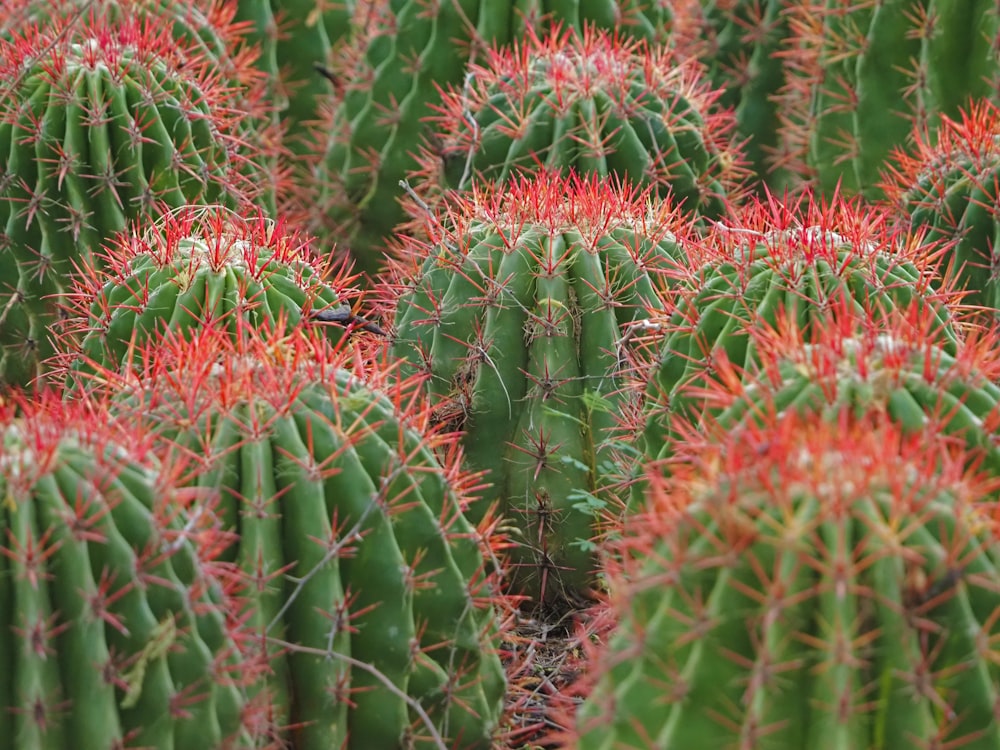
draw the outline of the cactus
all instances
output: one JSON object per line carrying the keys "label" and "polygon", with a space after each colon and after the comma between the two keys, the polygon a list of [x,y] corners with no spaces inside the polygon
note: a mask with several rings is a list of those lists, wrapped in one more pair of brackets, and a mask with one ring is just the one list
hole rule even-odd
{"label": "cactus", "polygon": [[919,130],[914,133],[912,152],[897,148],[887,169],[883,187],[887,198],[914,227],[926,229],[931,239],[954,242],[948,261],[956,269],[957,287],[968,292],[965,302],[970,305],[984,307],[986,320],[995,319],[1000,311],[1000,132],[1000,108],[987,101],[980,101],[961,113],[960,120],[944,116],[936,137]]}
{"label": "cactus", "polygon": [[[782,315],[793,316],[806,337],[813,328],[827,327],[832,308],[845,303],[858,312],[888,310],[921,301],[933,311],[942,345],[952,353],[960,332],[955,327],[961,312],[960,299],[948,283],[935,287],[942,248],[926,240],[920,232],[907,233],[892,225],[890,213],[835,194],[829,201],[803,196],[786,204],[767,194],[750,200],[736,214],[730,224],[716,224],[701,242],[689,243],[685,273],[677,273],[675,303],[663,313],[660,332],[653,335],[640,355],[637,382],[646,392],[646,406],[640,430],[647,457],[656,457],[664,445],[673,414],[678,410],[676,390],[702,373],[720,349],[738,371],[752,370],[757,359],[750,323],[774,326]],[[699,410],[697,399],[691,399],[690,408]]]}
{"label": "cactus", "polygon": [[362,378],[348,352],[336,349],[315,331],[277,327],[269,331],[249,330],[235,338],[220,328],[203,327],[188,338],[169,334],[144,352],[140,363],[118,375],[105,373],[120,416],[155,425],[164,445],[202,464],[196,484],[219,494],[218,523],[238,538],[220,557],[240,569],[248,600],[246,630],[271,665],[272,678],[259,689],[267,696],[277,735],[300,749],[420,747],[488,748],[498,724],[505,678],[492,641],[497,633],[497,615],[477,532],[461,515],[472,481],[458,467],[455,451],[445,460],[449,438],[430,430],[413,382],[397,381],[382,362]]}
{"label": "cactus", "polygon": [[116,421],[99,402],[65,402],[48,392],[32,402],[17,395],[0,407],[0,658],[0,730],[8,747],[49,749],[133,747],[176,748],[258,747],[246,724],[251,712],[245,685],[262,667],[243,652],[244,641],[226,606],[230,592],[209,561],[201,560],[199,536],[213,532],[187,520],[184,509],[197,502],[209,502],[181,485],[187,465],[157,456],[149,433]]}
{"label": "cactus", "polygon": [[70,372],[79,373],[130,365],[151,340],[169,330],[179,335],[199,326],[224,327],[234,336],[244,326],[257,328],[282,321],[293,326],[339,316],[344,327],[326,326],[331,342],[342,338],[353,320],[360,329],[366,323],[351,312],[350,276],[315,258],[308,240],[282,222],[268,220],[262,212],[245,218],[221,206],[202,207],[187,206],[163,216],[154,226],[122,233],[94,261],[83,268],[71,290],[60,350]]}
{"label": "cactus", "polygon": [[635,518],[620,549],[623,561],[611,576],[611,604],[618,626],[609,646],[590,658],[597,666],[575,724],[578,750],[641,748],[843,748],[958,747],[987,750],[1000,744],[1000,727],[994,709],[1000,699],[997,644],[1000,601],[996,586],[1000,561],[993,513],[998,483],[967,468],[975,458],[933,430],[909,436],[879,418],[819,420],[788,413],[762,425],[689,443],[667,478],[653,466],[647,512]]}
{"label": "cactus", "polygon": [[371,275],[383,265],[387,242],[407,217],[401,200],[406,197],[399,183],[420,166],[416,153],[431,131],[423,122],[440,102],[441,87],[461,84],[468,64],[481,58],[486,47],[507,45],[537,23],[541,28],[562,22],[582,33],[585,24],[618,25],[622,33],[658,37],[669,18],[669,4],[661,0],[573,0],[566,2],[551,0],[466,0],[428,4],[420,1],[356,0],[347,44],[339,45],[327,73],[333,84],[333,103],[314,140],[325,161],[299,201],[316,225],[310,229],[317,235],[335,234],[353,254],[360,269]]}
{"label": "cactus", "polygon": [[738,198],[738,158],[730,139],[734,123],[730,113],[714,106],[721,91],[710,89],[693,59],[679,60],[667,46],[650,46],[589,28],[581,37],[559,29],[491,52],[484,63],[470,65],[465,85],[448,90],[437,116],[431,118],[435,133],[435,150],[424,155],[426,180],[433,189],[435,171],[446,188],[463,189],[470,178],[484,181],[505,180],[515,173],[540,167],[624,178],[634,184],[653,184],[660,197],[670,196],[687,212],[717,218],[725,213],[727,198]]}
{"label": "cactus", "polygon": [[185,203],[224,203],[237,208],[252,203],[260,194],[262,179],[255,176],[255,159],[265,157],[264,149],[242,139],[241,113],[234,105],[234,90],[222,82],[210,63],[175,41],[173,25],[152,15],[119,16],[106,8],[80,17],[73,16],[22,29],[0,43],[0,153],[5,154],[0,190],[0,265],[5,271],[0,287],[0,384],[25,384],[43,374],[42,362],[53,353],[48,328],[58,317],[58,303],[79,263],[91,259],[102,243],[136,219],[145,219]]}
{"label": "cactus", "polygon": [[603,512],[615,513],[616,501],[605,488],[614,442],[614,414],[625,407],[619,365],[632,327],[641,323],[649,307],[660,308],[669,285],[667,275],[680,245],[676,237],[691,228],[668,203],[654,201],[650,193],[590,177],[542,174],[518,177],[497,189],[475,188],[469,196],[453,196],[441,221],[428,220],[429,241],[407,240],[394,268],[388,304],[396,309],[393,355],[406,363],[404,372],[423,373],[438,420],[462,432],[466,463],[492,486],[468,513],[476,520],[493,504],[511,529],[511,588],[535,604],[558,608],[585,597],[594,581],[593,541],[601,529]]}
{"label": "cactus", "polygon": [[752,185],[759,189],[765,185],[779,192],[788,179],[782,168],[781,145],[777,99],[785,84],[784,63],[776,53],[782,50],[789,33],[785,0],[705,0],[685,3],[676,12],[674,32],[675,44],[680,54],[695,57],[707,65],[706,76],[714,87],[722,90],[718,103],[720,107],[734,110],[736,136],[740,141],[752,179]]}
{"label": "cactus", "polygon": [[[974,328],[952,353],[943,347],[939,323],[927,308],[914,305],[882,314],[854,311],[838,305],[827,313],[826,326],[812,326],[808,334],[791,316],[778,319],[775,327],[755,320],[750,334],[760,355],[760,366],[742,373],[721,358],[706,369],[705,376],[691,383],[702,424],[715,423],[723,429],[734,429],[747,419],[758,419],[769,411],[794,410],[836,415],[842,410],[885,413],[907,431],[924,430],[927,426],[961,440],[980,452],[983,470],[1000,476],[1000,451],[993,436],[1000,425],[1000,339],[995,331]],[[675,396],[675,403],[685,401],[684,387]]]}
{"label": "cactus", "polygon": [[872,2],[865,0],[785,0],[790,35],[780,55],[786,66],[786,86],[779,96],[783,150],[789,159],[788,166],[827,193],[839,184],[844,191],[879,199],[881,171],[894,148],[905,147],[914,127],[936,130],[942,115],[954,116],[973,100],[1000,96],[1000,8],[994,0],[925,0],[921,2]]}

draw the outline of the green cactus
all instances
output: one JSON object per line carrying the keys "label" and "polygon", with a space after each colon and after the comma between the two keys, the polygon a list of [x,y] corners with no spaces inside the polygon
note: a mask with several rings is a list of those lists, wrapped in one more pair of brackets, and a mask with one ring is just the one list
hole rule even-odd
{"label": "green cactus", "polygon": [[907,147],[913,127],[936,129],[943,114],[954,117],[973,100],[1000,96],[1000,6],[993,0],[885,0],[875,3],[864,0],[787,0],[786,11],[790,34],[780,55],[787,71],[785,89],[779,96],[785,154],[796,157],[793,168],[829,193],[839,184],[845,191],[879,199],[881,171],[894,148]]}
{"label": "green cactus", "polygon": [[602,529],[602,514],[616,512],[617,501],[608,489],[616,416],[626,405],[619,369],[628,338],[650,309],[661,307],[668,285],[667,275],[680,245],[675,235],[689,228],[667,204],[654,202],[648,190],[642,193],[598,179],[545,174],[522,176],[495,190],[475,189],[469,197],[454,196],[442,224],[428,223],[429,243],[414,240],[404,249],[389,296],[396,311],[393,356],[407,363],[404,372],[422,372],[438,420],[462,432],[466,463],[491,485],[469,514],[478,520],[492,503],[511,530],[514,544],[508,552],[513,590],[529,597],[533,604],[558,608],[583,598],[594,584],[595,554],[591,543]]}
{"label": "green cactus", "polygon": [[152,14],[121,15],[109,5],[82,17],[63,17],[18,30],[0,42],[0,150],[4,163],[0,189],[0,384],[25,385],[45,372],[41,363],[54,352],[48,328],[59,316],[59,302],[80,263],[91,260],[103,243],[132,222],[187,203],[224,203],[235,208],[248,205],[261,195],[266,180],[257,173],[255,159],[264,160],[265,148],[243,138],[243,113],[234,105],[236,94],[207,60],[175,40],[173,24]]}
{"label": "green cactus", "polygon": [[233,338],[223,329],[203,328],[192,337],[166,336],[141,366],[109,378],[112,390],[125,389],[114,401],[121,416],[155,425],[165,446],[188,453],[204,465],[195,483],[221,495],[217,516],[222,527],[238,538],[220,557],[240,570],[248,601],[246,629],[272,667],[272,679],[256,686],[268,696],[270,712],[282,738],[301,750],[416,747],[489,748],[498,725],[506,679],[494,645],[498,623],[478,533],[461,514],[470,483],[451,458],[447,463],[434,452],[449,439],[430,431],[413,383],[398,382],[375,366],[363,378],[351,368],[350,352],[334,349],[321,335],[299,328],[285,331],[280,327]]}
{"label": "green cactus", "polygon": [[186,525],[184,507],[205,500],[177,484],[185,465],[169,463],[152,451],[149,435],[118,423],[95,402],[64,402],[48,393],[33,402],[18,397],[0,406],[0,695],[0,730],[8,747],[56,750],[123,747],[186,748],[259,747],[244,723],[251,709],[242,681],[259,667],[242,650],[242,640],[227,611],[228,590],[199,555],[197,524]]}
{"label": "green cactus", "polygon": [[942,116],[942,124],[934,138],[925,132],[916,131],[911,153],[899,148],[886,172],[884,187],[887,198],[914,227],[926,230],[931,239],[955,243],[949,251],[948,263],[955,268],[958,288],[967,292],[964,303],[983,308],[983,319],[992,324],[1000,313],[1000,109],[988,100],[974,103],[958,120]]}
{"label": "green cactus", "polygon": [[352,320],[360,327],[366,323],[351,313],[351,278],[314,256],[308,240],[282,222],[273,222],[260,213],[245,218],[226,208],[186,206],[161,218],[154,226],[123,233],[81,272],[72,290],[58,357],[75,377],[84,372],[129,366],[154,338],[168,330],[182,335],[200,326],[222,326],[235,336],[242,325],[258,328],[282,320],[292,327],[324,317],[340,318],[343,326],[325,326],[331,341],[343,339]]}
{"label": "green cactus", "polygon": [[987,750],[1000,744],[1000,726],[993,708],[1000,699],[997,644],[1000,598],[995,583],[1000,562],[991,498],[996,498],[997,482],[966,469],[973,457],[933,430],[908,437],[890,423],[875,418],[818,420],[788,413],[762,425],[688,444],[667,481],[654,467],[647,512],[635,518],[620,549],[623,560],[612,580],[611,608],[619,625],[609,645],[594,658],[596,673],[576,723],[579,750],[671,748],[892,748],[941,745]]}
{"label": "green cactus", "polygon": [[[914,305],[879,315],[836,306],[827,313],[825,327],[813,326],[807,334],[792,318],[779,319],[775,328],[761,321],[753,321],[751,337],[759,354],[760,366],[742,373],[717,359],[700,379],[692,380],[699,425],[731,430],[747,420],[759,419],[768,412],[790,410],[836,416],[843,411],[884,413],[906,431],[919,431],[930,425],[937,431],[954,436],[978,451],[983,470],[1000,477],[1000,449],[995,444],[995,434],[1000,425],[1000,340],[994,331],[972,331],[954,351],[942,346],[939,324],[926,309]],[[696,409],[684,408],[686,396],[684,386],[675,393],[675,410],[691,414]]]}
{"label": "green cactus", "polygon": [[675,45],[682,54],[695,57],[707,65],[706,76],[714,87],[723,90],[718,103],[721,108],[733,108],[736,122],[735,133],[743,143],[742,148],[755,185],[780,191],[787,180],[780,152],[778,96],[785,84],[785,66],[778,54],[789,34],[786,0],[706,0],[684,4],[678,14]]}
{"label": "green cactus", "polygon": [[644,424],[638,426],[647,457],[656,458],[667,440],[673,416],[683,407],[697,412],[702,408],[696,396],[679,403],[676,391],[702,374],[723,351],[727,361],[740,372],[753,370],[758,358],[750,325],[775,326],[784,315],[791,315],[805,336],[828,326],[832,310],[843,303],[859,313],[886,311],[922,300],[932,313],[939,342],[953,354],[958,337],[959,296],[946,284],[936,287],[941,248],[929,242],[919,233],[906,233],[891,225],[889,213],[837,195],[827,202],[803,197],[786,205],[767,195],[749,200],[727,225],[718,224],[700,241],[689,245],[685,274],[677,274],[678,296],[659,323],[663,331],[652,338],[641,361],[638,379],[646,390]]}
{"label": "green cactus", "polygon": [[424,120],[433,114],[445,86],[462,84],[468,64],[481,59],[487,47],[509,44],[537,24],[539,31],[561,22],[582,33],[585,23],[618,26],[622,34],[658,37],[669,21],[669,3],[659,0],[459,0],[428,5],[420,0],[359,0],[354,3],[348,44],[341,45],[328,70],[334,91],[334,106],[317,147],[324,152],[324,167],[320,169],[309,199],[316,205],[304,207],[317,225],[313,233],[336,235],[355,257],[360,269],[372,276],[383,264],[387,241],[407,219],[400,182],[421,168],[417,154],[425,139],[433,135]]}
{"label": "green cactus", "polygon": [[734,121],[728,112],[714,106],[720,91],[709,88],[693,58],[682,62],[668,47],[647,45],[590,29],[581,36],[556,30],[541,37],[532,34],[521,44],[491,52],[483,64],[471,64],[465,86],[451,87],[432,122],[436,133],[436,153],[424,154],[426,180],[433,190],[436,181],[451,189],[463,189],[470,180],[503,181],[520,171],[543,168],[618,177],[637,185],[653,184],[660,197],[671,196],[685,211],[715,218],[725,214],[727,198],[737,198],[742,174],[731,138]]}

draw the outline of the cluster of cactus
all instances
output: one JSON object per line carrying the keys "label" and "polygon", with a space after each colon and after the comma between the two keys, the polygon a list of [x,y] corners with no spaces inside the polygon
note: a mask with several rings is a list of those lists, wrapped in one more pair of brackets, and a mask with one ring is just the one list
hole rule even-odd
{"label": "cluster of cactus", "polygon": [[714,439],[687,442],[683,459],[673,462],[669,479],[652,473],[647,512],[629,520],[633,529],[622,546],[611,605],[619,618],[615,635],[596,656],[596,678],[578,715],[575,748],[590,749],[707,747],[736,748],[959,746],[985,750],[1000,743],[1000,725],[994,711],[1000,692],[996,645],[1000,606],[996,583],[1000,574],[995,512],[998,482],[966,467],[975,460],[951,440],[932,431],[908,436],[890,422],[874,418],[818,420],[790,412]]}
{"label": "cluster of cactus", "polygon": [[396,266],[389,305],[397,311],[391,351],[409,373],[424,374],[437,419],[462,432],[466,462],[491,485],[470,513],[477,519],[494,503],[513,531],[511,584],[518,593],[557,607],[582,598],[594,581],[593,544],[608,497],[601,498],[614,443],[614,417],[623,407],[622,348],[633,324],[641,323],[650,308],[659,308],[681,245],[677,238],[688,230],[675,208],[654,201],[650,192],[612,186],[594,176],[586,178],[544,174],[514,178],[500,189],[479,190],[448,203],[446,218],[426,227],[431,239],[406,242]]}
{"label": "cluster of cactus", "polygon": [[241,122],[247,115],[234,106],[234,89],[214,72],[211,60],[193,54],[175,39],[173,26],[154,15],[113,11],[111,5],[89,13],[61,16],[44,25],[14,29],[0,43],[0,150],[5,159],[0,188],[0,267],[4,268],[0,292],[0,384],[24,385],[44,374],[43,362],[54,353],[50,325],[60,318],[60,300],[80,263],[92,259],[103,243],[136,220],[151,220],[164,210],[192,203],[222,203],[239,209],[254,202],[262,190],[254,162],[265,150],[244,140]]}
{"label": "cluster of cactus", "polygon": [[319,332],[264,325],[234,337],[221,327],[202,327],[194,336],[165,335],[133,365],[101,378],[121,419],[148,425],[168,447],[200,465],[190,485],[219,497],[211,513],[236,538],[218,556],[239,570],[247,610],[243,627],[249,653],[269,664],[267,678],[249,687],[254,697],[266,703],[274,730],[302,749],[446,746],[487,750],[497,730],[506,680],[492,641],[500,624],[479,535],[462,513],[467,477],[441,453],[454,441],[429,429],[427,411],[413,402],[414,384],[388,374],[360,376],[350,350],[333,347]]}
{"label": "cluster of cactus", "polygon": [[[582,748],[998,746],[1000,605],[1000,378],[996,276],[1000,73],[1000,6],[991,0],[6,0],[0,12],[0,728],[20,747],[515,749],[538,742]],[[567,623],[594,615],[607,634],[576,650]]]}
{"label": "cluster of cactus", "polygon": [[564,25],[581,34],[585,27],[613,28],[628,37],[654,38],[666,27],[671,5],[661,0],[574,0],[570,2],[490,0],[434,3],[360,0],[354,4],[349,33],[336,51],[326,74],[330,79],[335,102],[315,141],[323,151],[322,162],[315,171],[320,183],[306,194],[319,205],[319,213],[312,209],[314,233],[331,232],[344,239],[361,269],[373,275],[383,263],[386,244],[406,219],[401,181],[420,168],[418,153],[425,141],[438,139],[433,129],[423,122],[440,103],[443,88],[461,85],[470,64],[476,63],[493,46],[504,46],[532,31],[544,36],[547,29]]}
{"label": "cluster of cactus", "polygon": [[201,559],[200,526],[188,523],[184,512],[191,503],[211,503],[183,485],[184,462],[166,463],[152,448],[151,434],[113,418],[98,402],[65,403],[47,394],[35,401],[14,401],[0,406],[0,658],[0,729],[8,746],[22,748],[201,747],[253,747],[251,702],[246,686],[259,669],[244,651],[240,627],[227,608],[228,578]]}
{"label": "cluster of cactus", "polygon": [[892,225],[889,211],[874,211],[859,202],[836,194],[828,201],[805,199],[783,204],[769,194],[748,200],[726,224],[718,223],[698,241],[687,242],[683,265],[674,270],[676,300],[649,328],[654,331],[640,355],[639,381],[646,391],[643,431],[644,452],[656,458],[670,438],[675,416],[701,412],[704,404],[688,387],[721,357],[738,372],[752,372],[759,361],[753,328],[778,325],[787,315],[804,337],[829,328],[831,315],[842,307],[860,314],[879,314],[921,303],[931,317],[942,347],[953,352],[958,338],[956,313],[960,296],[947,285],[936,286],[942,251],[919,232],[908,233]]}

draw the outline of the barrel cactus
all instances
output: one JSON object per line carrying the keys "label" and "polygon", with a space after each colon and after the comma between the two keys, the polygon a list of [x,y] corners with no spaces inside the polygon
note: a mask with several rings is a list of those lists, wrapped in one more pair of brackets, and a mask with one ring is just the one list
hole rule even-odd
{"label": "barrel cactus", "polygon": [[94,401],[65,402],[50,393],[31,401],[17,397],[0,406],[0,659],[0,730],[8,747],[61,749],[118,747],[189,748],[258,747],[257,738],[249,731],[250,707],[246,685],[262,668],[245,650],[237,622],[228,609],[230,591],[201,556],[199,535],[213,532],[189,521],[184,511],[194,502],[211,503],[179,483],[188,467],[153,452],[151,436],[135,426],[126,427]]}
{"label": "barrel cactus", "polygon": [[849,193],[859,192],[870,198],[881,198],[880,179],[884,165],[894,148],[907,146],[913,127],[936,129],[943,114],[954,117],[973,100],[1000,96],[1000,8],[994,0],[924,0],[920,2],[872,2],[865,0],[785,0],[789,36],[779,54],[785,64],[787,82],[779,97],[783,151],[789,158],[789,167],[826,192],[838,185]]}
{"label": "barrel cactus", "polygon": [[449,89],[437,115],[430,119],[435,131],[435,152],[425,156],[428,186],[434,188],[434,172],[443,172],[443,188],[462,189],[472,180],[505,180],[518,172],[542,167],[623,178],[634,184],[654,184],[658,196],[670,195],[685,211],[715,218],[725,214],[728,199],[738,197],[739,159],[731,139],[734,123],[731,113],[715,106],[720,91],[711,88],[693,59],[681,59],[666,46],[653,46],[590,28],[581,35],[555,30],[490,52],[484,62],[470,65],[465,84]]}
{"label": "barrel cactus", "polygon": [[669,18],[669,3],[659,0],[527,0],[467,0],[429,4],[418,0],[356,0],[347,44],[338,45],[326,75],[332,80],[333,101],[328,118],[317,131],[316,147],[323,152],[323,161],[301,201],[316,224],[313,231],[320,236],[334,232],[353,253],[361,270],[373,275],[384,263],[387,240],[407,218],[400,182],[420,166],[416,154],[431,130],[424,122],[441,102],[441,88],[462,83],[468,64],[480,60],[488,47],[507,45],[537,25],[539,34],[553,24],[563,24],[580,32],[589,24],[621,28],[621,34],[659,37]]}
{"label": "barrel cactus", "polygon": [[461,513],[473,481],[457,467],[457,453],[447,450],[449,438],[431,430],[414,386],[373,365],[363,377],[346,351],[334,347],[315,331],[278,326],[268,331],[251,330],[235,338],[216,328],[203,328],[190,337],[168,335],[147,350],[139,364],[107,377],[120,416],[155,426],[163,446],[190,456],[201,468],[193,483],[220,496],[213,514],[236,539],[219,557],[239,569],[247,603],[245,629],[248,641],[271,666],[270,680],[255,683],[254,697],[266,701],[279,739],[301,750],[407,747],[489,748],[499,722],[506,679],[493,642],[498,632],[498,611],[483,556],[483,540]]}
{"label": "barrel cactus", "polygon": [[[769,412],[792,410],[836,417],[841,411],[882,413],[908,431],[920,431],[930,426],[937,431],[953,436],[979,451],[983,469],[1000,477],[1000,451],[994,436],[1000,424],[1000,340],[994,330],[973,331],[951,352],[929,310],[913,306],[879,315],[838,307],[829,312],[824,327],[813,326],[807,334],[792,318],[779,319],[773,327],[761,321],[753,322],[751,336],[760,355],[760,364],[749,372],[730,367],[723,357],[705,368],[705,376],[691,382],[701,414],[699,424],[730,430],[748,420],[760,419]],[[675,400],[685,401],[685,388],[680,388]]]}
{"label": "barrel cactus", "polygon": [[602,527],[604,513],[613,513],[617,502],[608,492],[611,456],[615,453],[615,415],[626,406],[620,367],[627,341],[651,309],[661,307],[669,290],[669,273],[689,225],[670,204],[653,200],[650,193],[597,178],[543,174],[518,177],[500,188],[475,188],[468,196],[452,196],[440,221],[428,222],[429,241],[407,240],[395,268],[388,304],[396,309],[393,355],[404,362],[404,372],[422,373],[438,420],[463,433],[465,460],[491,485],[469,514],[479,519],[493,503],[512,531],[511,586],[535,605],[558,607],[585,597],[594,582],[595,559],[591,542]]}
{"label": "barrel cactus", "polygon": [[933,431],[907,437],[891,424],[877,419],[823,421],[790,413],[761,425],[688,446],[685,460],[674,463],[669,479],[654,470],[648,512],[636,518],[622,547],[623,562],[612,578],[611,608],[618,618],[617,632],[596,657],[596,677],[576,718],[579,750],[639,748],[843,748],[958,747],[988,750],[1000,744],[998,646],[1000,552],[994,515],[997,481],[967,468],[974,457]]}
{"label": "barrel cactus", "polygon": [[[791,315],[804,335],[827,326],[832,309],[843,304],[860,313],[886,311],[920,301],[929,307],[945,347],[953,347],[959,336],[960,298],[948,281],[937,287],[942,248],[918,232],[905,232],[894,225],[890,213],[838,195],[824,201],[806,195],[785,203],[767,194],[747,201],[726,224],[718,223],[699,242],[688,243],[683,274],[677,273],[675,302],[663,312],[638,359],[637,384],[647,392],[643,424],[633,426],[642,433],[647,457],[656,457],[667,437],[672,416],[678,412],[677,389],[703,372],[720,350],[738,371],[752,370],[758,356],[749,324],[775,326],[781,316]],[[691,410],[698,411],[697,399],[690,399]]]}
{"label": "barrel cactus", "polygon": [[914,134],[912,152],[897,148],[886,172],[884,187],[886,197],[913,226],[926,229],[929,237],[954,243],[947,260],[956,270],[958,287],[969,293],[965,300],[968,304],[984,308],[986,320],[990,321],[1000,314],[1000,152],[1000,108],[986,100],[975,103],[957,119],[942,117],[941,126],[935,136],[918,129]]}
{"label": "barrel cactus", "polygon": [[183,335],[200,326],[223,327],[233,336],[244,326],[259,328],[282,320],[289,325],[321,324],[322,318],[339,319],[342,326],[325,326],[331,340],[341,339],[354,320],[359,329],[367,324],[350,310],[354,293],[349,284],[352,278],[315,254],[309,240],[282,221],[272,221],[261,212],[245,217],[221,206],[185,206],[148,226],[138,225],[116,237],[93,262],[83,267],[70,293],[59,357],[73,373],[126,366],[156,337],[168,330]]}
{"label": "barrel cactus", "polygon": [[112,12],[109,7],[19,29],[0,42],[0,152],[5,156],[0,188],[0,269],[0,384],[25,385],[45,372],[41,364],[53,351],[48,328],[59,316],[59,300],[81,262],[91,259],[102,243],[137,219],[145,219],[185,203],[224,203],[235,208],[252,203],[260,195],[262,178],[255,177],[256,161],[265,150],[242,138],[242,119],[232,86],[221,79],[211,62],[177,41],[169,17]]}
{"label": "barrel cactus", "polygon": [[706,76],[714,87],[722,90],[718,106],[734,109],[736,135],[743,143],[743,149],[752,179],[751,184],[759,189],[765,184],[778,191],[788,178],[783,169],[777,97],[785,86],[785,64],[777,53],[783,49],[789,34],[786,0],[703,0],[678,4],[672,39],[681,54],[694,56],[706,64]]}

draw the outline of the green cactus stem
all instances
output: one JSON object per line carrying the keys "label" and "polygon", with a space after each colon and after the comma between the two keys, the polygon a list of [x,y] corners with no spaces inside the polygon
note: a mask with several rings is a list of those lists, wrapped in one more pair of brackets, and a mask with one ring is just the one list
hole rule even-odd
{"label": "green cactus stem", "polygon": [[70,294],[61,344],[66,369],[73,374],[126,366],[156,337],[168,330],[181,336],[200,326],[223,326],[234,336],[246,327],[258,328],[283,321],[290,326],[319,324],[319,317],[341,315],[343,325],[323,325],[332,342],[345,338],[352,320],[358,320],[357,331],[364,325],[362,317],[353,315],[351,304],[356,294],[349,284],[354,279],[316,254],[308,239],[281,221],[270,220],[261,211],[244,217],[222,206],[185,206],[147,227],[138,225],[120,235],[90,264],[81,270]]}
{"label": "green cactus stem", "polygon": [[919,131],[914,132],[914,144],[910,150],[897,149],[887,169],[883,188],[887,198],[914,228],[926,230],[929,238],[952,243],[947,261],[954,269],[958,288],[967,292],[966,304],[983,308],[983,320],[989,324],[995,321],[1000,312],[1000,109],[989,101],[978,101],[956,119],[945,116],[935,136]]}

